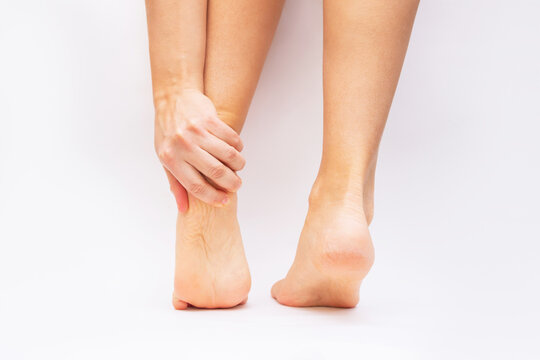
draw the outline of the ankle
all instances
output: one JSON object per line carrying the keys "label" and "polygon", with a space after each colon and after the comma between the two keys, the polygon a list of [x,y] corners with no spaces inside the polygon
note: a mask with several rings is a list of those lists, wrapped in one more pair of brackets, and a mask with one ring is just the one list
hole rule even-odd
{"label": "ankle", "polygon": [[309,197],[309,203],[311,207],[316,207],[320,205],[324,206],[328,206],[332,204],[338,205],[343,204],[349,204],[355,206],[361,206],[363,203],[363,187],[361,183],[345,184],[336,183],[323,176],[319,175],[313,185]]}
{"label": "ankle", "polygon": [[358,213],[365,218],[368,225],[371,223],[373,216],[373,187],[369,181],[359,180],[352,182],[336,183],[327,179],[323,176],[319,175],[316,180],[309,195],[309,206],[311,210],[315,210],[320,209],[324,211],[331,207],[347,208]]}

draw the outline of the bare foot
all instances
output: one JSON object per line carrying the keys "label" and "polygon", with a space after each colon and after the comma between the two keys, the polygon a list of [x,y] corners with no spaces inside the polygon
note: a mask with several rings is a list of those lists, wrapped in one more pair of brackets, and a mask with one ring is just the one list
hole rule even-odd
{"label": "bare foot", "polygon": [[288,306],[303,307],[308,306],[355,307],[359,300],[359,289],[362,281],[372,266],[374,259],[374,251],[363,206],[357,206],[347,201],[322,201],[310,200],[310,206],[300,238],[294,262],[286,277],[273,285],[271,294],[280,303]]}
{"label": "bare foot", "polygon": [[177,224],[176,263],[173,300],[173,306],[178,310],[186,309],[190,305],[201,308],[230,308],[245,302],[251,285],[251,279],[244,251],[239,227],[236,216],[236,195],[230,194],[231,199],[227,207],[217,208],[206,204],[190,196],[188,213],[178,215]]}

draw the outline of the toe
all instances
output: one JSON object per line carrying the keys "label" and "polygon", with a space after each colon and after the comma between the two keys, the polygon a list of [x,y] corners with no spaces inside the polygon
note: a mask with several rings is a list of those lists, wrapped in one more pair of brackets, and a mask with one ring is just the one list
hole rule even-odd
{"label": "toe", "polygon": [[172,299],[173,307],[177,310],[185,310],[188,306],[188,304],[180,299],[173,295],[173,301]]}

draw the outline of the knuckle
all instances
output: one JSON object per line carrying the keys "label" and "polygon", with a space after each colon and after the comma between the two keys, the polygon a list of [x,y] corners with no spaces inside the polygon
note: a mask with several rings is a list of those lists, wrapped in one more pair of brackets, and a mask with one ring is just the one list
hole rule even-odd
{"label": "knuckle", "polygon": [[158,156],[160,160],[164,163],[170,163],[173,159],[173,152],[171,148],[169,147],[162,147],[158,152]]}
{"label": "knuckle", "polygon": [[171,136],[170,143],[171,147],[175,147],[179,150],[184,151],[190,151],[193,149],[193,145],[191,140],[186,136],[185,132],[181,131],[177,132]]}
{"label": "knuckle", "polygon": [[180,144],[184,142],[185,142],[185,135],[182,130],[177,130],[171,137],[171,141],[176,144]]}
{"label": "knuckle", "polygon": [[212,116],[207,116],[209,117],[205,117],[203,121],[205,123],[203,124],[210,125],[215,125],[216,123],[216,119]]}
{"label": "knuckle", "polygon": [[214,179],[218,179],[223,177],[226,173],[226,171],[225,167],[221,165],[216,165],[218,166],[214,166],[209,169],[209,176]]}
{"label": "knuckle", "polygon": [[199,120],[194,118],[190,118],[192,119],[187,119],[185,125],[186,130],[191,131],[189,132],[200,133],[202,130],[202,128]]}
{"label": "knuckle", "polygon": [[233,143],[235,147],[235,148],[240,149],[242,149],[243,145],[241,140],[239,136],[237,134],[233,139]]}
{"label": "knuckle", "polygon": [[238,155],[237,150],[231,147],[232,148],[228,148],[225,155],[225,159],[227,162],[231,162],[237,159]]}
{"label": "knuckle", "polygon": [[204,194],[206,186],[202,183],[190,183],[188,187],[188,191],[193,194],[198,195]]}

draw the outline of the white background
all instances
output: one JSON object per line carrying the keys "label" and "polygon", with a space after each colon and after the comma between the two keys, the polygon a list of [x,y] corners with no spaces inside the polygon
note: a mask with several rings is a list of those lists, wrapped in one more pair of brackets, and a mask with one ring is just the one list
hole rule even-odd
{"label": "white background", "polygon": [[153,115],[143,0],[1,1],[0,15],[0,359],[134,359],[264,358],[291,359],[538,359],[540,305],[539,158],[540,33],[538,1],[426,0],[421,4],[400,83],[381,148],[376,191],[376,213],[372,229],[377,255],[376,264],[363,285],[360,305],[355,310],[285,308],[269,297],[270,285],[285,274],[291,263],[307,206],[307,196],[319,165],[322,131],[321,90],[322,11],[320,1],[288,0],[243,135],[248,164],[243,173],[239,218],[254,282],[248,304],[232,310],[174,312],[170,303],[172,289],[175,205],[153,150]]}

